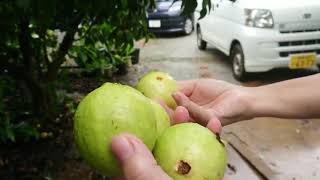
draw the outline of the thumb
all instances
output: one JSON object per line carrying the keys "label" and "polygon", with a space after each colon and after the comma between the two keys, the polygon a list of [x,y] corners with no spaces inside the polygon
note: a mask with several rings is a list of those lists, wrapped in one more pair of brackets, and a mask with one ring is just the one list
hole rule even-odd
{"label": "thumb", "polygon": [[190,100],[189,98],[182,93],[180,92],[175,92],[177,93],[173,94],[173,97],[178,105],[181,106],[185,107],[188,111],[190,115],[195,121],[203,126],[207,127],[212,131],[215,133],[220,133],[221,129],[221,123],[218,118],[214,115],[215,114],[208,109],[203,107],[202,107],[199,105]]}
{"label": "thumb", "polygon": [[157,164],[152,154],[148,149],[143,143],[143,142],[134,136],[129,134],[122,134],[112,138],[111,147],[112,152],[114,153],[119,162],[124,174],[126,180],[148,180],[152,179],[157,180],[167,180],[171,179]]}

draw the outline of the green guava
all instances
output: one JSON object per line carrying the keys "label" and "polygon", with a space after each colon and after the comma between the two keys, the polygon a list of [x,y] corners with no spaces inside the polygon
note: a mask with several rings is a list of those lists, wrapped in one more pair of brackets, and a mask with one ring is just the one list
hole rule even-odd
{"label": "green guava", "polygon": [[161,72],[149,72],[140,79],[136,87],[136,88],[146,96],[152,99],[161,100],[165,102],[169,107],[174,108],[177,106],[175,101],[172,97],[172,93],[173,93],[178,90],[177,89],[177,84],[175,80],[167,73]]}
{"label": "green guava", "polygon": [[195,123],[184,123],[169,127],[157,140],[156,144],[153,150],[153,153],[158,163],[169,176],[176,180],[220,180],[223,178],[227,160],[226,150],[225,150],[224,146],[210,130]]}
{"label": "green guava", "polygon": [[151,100],[142,95],[141,93],[133,88],[119,84],[105,83],[104,85],[91,92],[83,99],[78,107],[75,115],[74,128],[75,141],[78,149],[83,158],[93,167],[100,171],[103,174],[109,176],[120,175],[121,171],[115,158],[110,149],[110,143],[113,136],[123,132],[125,132],[133,134],[142,140],[150,150],[153,149],[157,136],[157,131],[154,108],[151,104]]}
{"label": "green guava", "polygon": [[157,131],[157,137],[159,137],[169,126],[170,128],[170,119],[167,113],[162,106],[155,102],[151,102],[151,103],[153,107],[156,119]]}

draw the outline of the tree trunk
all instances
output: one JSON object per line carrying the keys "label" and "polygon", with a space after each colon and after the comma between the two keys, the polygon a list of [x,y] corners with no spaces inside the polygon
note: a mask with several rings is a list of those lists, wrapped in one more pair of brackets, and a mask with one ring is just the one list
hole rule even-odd
{"label": "tree trunk", "polygon": [[42,117],[45,119],[49,119],[54,118],[57,112],[55,99],[56,99],[53,87],[48,88],[50,87],[47,83],[43,83],[34,81],[26,81],[26,84],[29,90],[29,94],[31,95],[32,105],[32,109],[34,113],[37,117]]}
{"label": "tree trunk", "polygon": [[[51,63],[49,63],[46,72],[42,72],[40,68],[40,64],[42,56],[37,55],[36,51],[32,46],[30,41],[31,33],[29,26],[29,21],[28,17],[22,17],[19,26],[19,43],[23,61],[22,71],[17,73],[20,75],[16,75],[24,81],[28,89],[31,96],[32,109],[35,115],[42,118],[49,119],[54,118],[58,109],[58,102],[54,84],[58,78],[59,73],[59,69],[61,65],[65,60],[65,56],[68,52],[71,47],[74,40],[74,37],[78,29],[78,25],[80,24],[82,19],[85,16],[79,13],[71,23],[69,28],[53,59]],[[46,60],[42,61],[45,62]]]}

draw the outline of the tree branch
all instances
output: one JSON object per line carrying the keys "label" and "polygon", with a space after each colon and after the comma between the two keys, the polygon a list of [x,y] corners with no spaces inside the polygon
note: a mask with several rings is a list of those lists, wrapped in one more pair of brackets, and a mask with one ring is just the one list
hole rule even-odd
{"label": "tree branch", "polygon": [[78,25],[80,24],[83,17],[83,15],[78,15],[75,19],[73,23],[71,25],[59,47],[53,59],[52,63],[50,63],[48,67],[47,78],[48,81],[54,81],[57,77],[59,69],[61,65],[65,60],[65,56],[68,52],[72,45],[74,41],[74,36],[78,29]]}
{"label": "tree branch", "polygon": [[[43,56],[45,64],[45,65],[47,68],[50,62],[48,56],[47,46],[46,31],[43,29],[41,29],[40,32],[40,37],[42,41],[41,44],[41,48],[43,52]],[[40,66],[40,63],[39,64]]]}
{"label": "tree branch", "polygon": [[19,26],[20,31],[19,34],[19,43],[20,49],[22,53],[23,58],[23,62],[27,70],[27,71],[31,71],[32,67],[34,63],[34,58],[32,53],[32,49],[30,45],[30,40],[29,25],[29,21],[25,18],[21,18],[21,20]]}

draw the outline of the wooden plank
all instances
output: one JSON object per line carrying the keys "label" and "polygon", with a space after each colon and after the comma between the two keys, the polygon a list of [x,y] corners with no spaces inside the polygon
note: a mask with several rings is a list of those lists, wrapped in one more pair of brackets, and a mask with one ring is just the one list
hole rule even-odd
{"label": "wooden plank", "polygon": [[265,176],[270,179],[279,179],[283,180],[288,179],[293,180],[293,179],[297,180],[301,179],[316,180],[320,179],[320,120],[287,120],[272,118],[260,118],[258,119],[234,124],[224,128],[222,137],[228,141],[249,161]]}
{"label": "wooden plank", "polygon": [[263,178],[249,165],[233,147],[229,145],[226,146],[226,147],[228,155],[228,164],[224,178],[224,180],[237,180],[244,179],[244,177],[248,180],[262,180]]}

